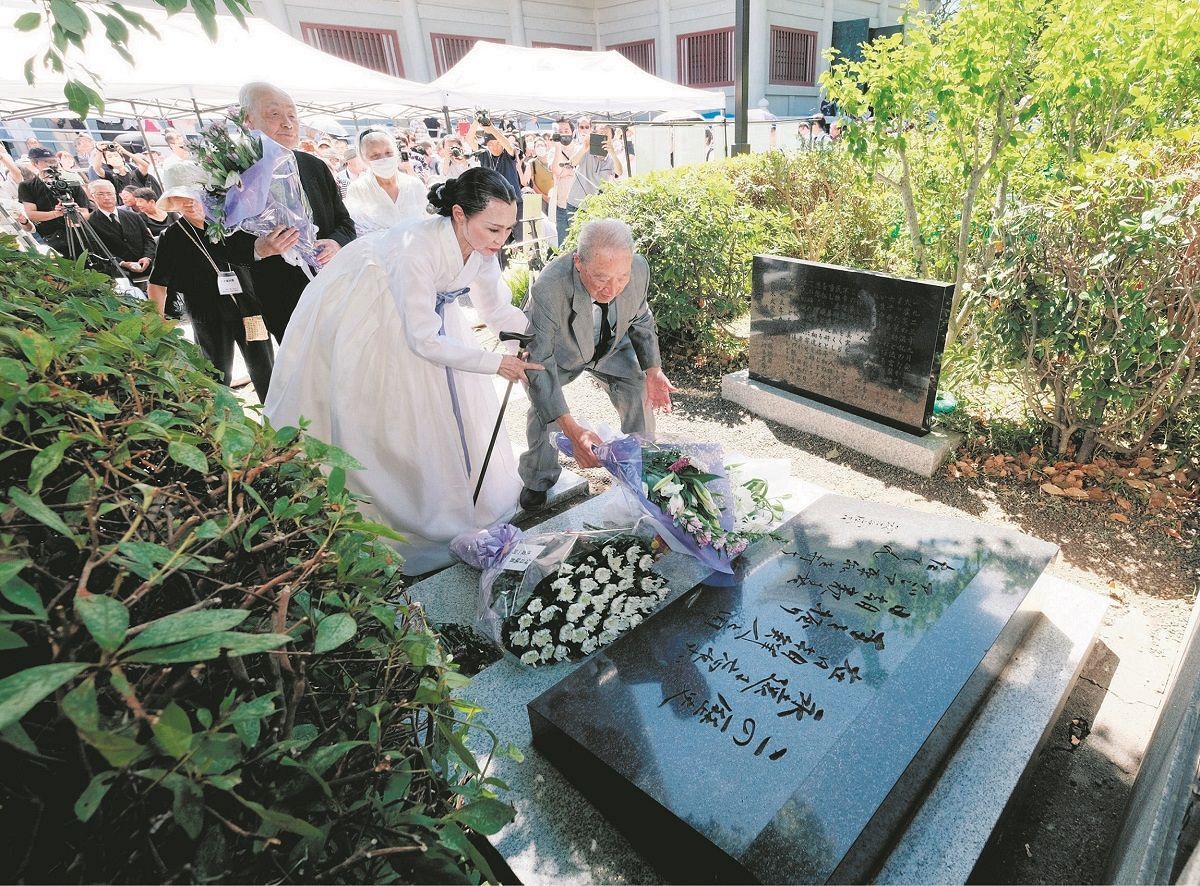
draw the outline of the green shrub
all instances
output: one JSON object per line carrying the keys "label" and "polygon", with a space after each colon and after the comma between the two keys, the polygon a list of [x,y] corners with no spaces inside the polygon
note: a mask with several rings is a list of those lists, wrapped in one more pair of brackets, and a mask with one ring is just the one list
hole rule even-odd
{"label": "green shrub", "polygon": [[678,359],[719,353],[728,334],[725,324],[749,310],[750,260],[759,243],[759,229],[749,207],[740,202],[722,164],[708,164],[637,176],[610,184],[582,204],[571,229],[567,249],[576,247],[580,227],[590,219],[611,217],[622,219],[632,227],[636,249],[650,265],[649,295],[664,352]]}
{"label": "green shrub", "polygon": [[905,274],[912,273],[911,254],[907,259],[901,252],[900,224],[903,212],[898,198],[891,190],[873,183],[856,164],[848,162],[844,152],[836,150],[817,150],[798,152],[771,151],[734,158],[727,167],[739,198],[752,208],[761,221],[762,234],[757,251],[882,272]]}
{"label": "green shrub", "polygon": [[492,833],[512,817],[462,743],[477,709],[449,695],[467,681],[453,670],[415,608],[389,601],[398,562],[378,537],[388,531],[363,520],[344,484],[352,458],[294,429],[273,429],[246,416],[233,395],[195,367],[200,353],[151,311],[114,297],[105,278],[69,262],[24,256],[0,242],[0,631],[0,815],[5,841],[0,877],[9,882],[170,882],[465,881],[489,875],[467,832]]}
{"label": "green shrub", "polygon": [[1051,429],[1060,455],[1078,446],[1077,461],[1090,461],[1099,446],[1115,454],[1135,455],[1161,436],[1162,429],[1196,394],[1200,348],[1200,142],[1176,144],[1131,144],[1082,165],[1065,185],[1042,200],[1018,207],[1003,221],[1003,250],[967,302],[975,325],[969,359],[977,373],[1000,372],[1018,382],[1033,413]]}
{"label": "green shrub", "polygon": [[530,286],[531,272],[527,266],[511,266],[503,272],[503,277],[510,289],[512,298],[512,305],[522,308]]}
{"label": "green shrub", "polygon": [[626,221],[633,230],[636,248],[650,264],[649,295],[664,351],[675,360],[710,359],[728,363],[740,354],[743,344],[729,332],[729,323],[749,311],[752,261],[755,253],[770,253],[880,270],[907,270],[894,247],[900,214],[897,201],[847,165],[839,152],[784,153],[776,151],[656,172],[611,183],[583,203],[570,231],[567,248],[575,247],[581,225],[590,219],[612,217]]}

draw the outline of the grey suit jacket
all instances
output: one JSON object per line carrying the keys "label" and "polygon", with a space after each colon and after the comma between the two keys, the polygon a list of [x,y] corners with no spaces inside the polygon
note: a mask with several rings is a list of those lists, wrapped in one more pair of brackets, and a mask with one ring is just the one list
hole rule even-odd
{"label": "grey suit jacket", "polygon": [[530,372],[529,398],[540,417],[548,424],[569,411],[561,387],[560,374],[573,374],[584,368],[617,377],[639,377],[647,369],[662,366],[654,319],[647,302],[649,268],[643,257],[634,254],[630,282],[611,304],[610,313],[616,345],[593,366],[595,342],[592,299],[578,276],[573,252],[561,255],[548,264],[534,283],[526,312],[530,319],[529,333],[534,337],[530,350],[530,360],[544,365],[546,370]]}

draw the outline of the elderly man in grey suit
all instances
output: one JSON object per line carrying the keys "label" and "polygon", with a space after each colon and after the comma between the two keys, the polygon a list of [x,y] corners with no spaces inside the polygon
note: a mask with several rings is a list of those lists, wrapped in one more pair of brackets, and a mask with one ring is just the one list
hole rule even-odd
{"label": "elderly man in grey suit", "polygon": [[528,511],[544,506],[547,490],[557,481],[561,470],[548,434],[556,424],[570,439],[579,467],[598,467],[591,447],[602,442],[571,415],[561,389],[586,370],[604,386],[619,415],[623,433],[645,432],[647,425],[647,408],[671,410],[670,394],[676,390],[663,372],[654,319],[647,302],[649,271],[646,261],[635,253],[630,227],[618,220],[606,219],[589,222],[581,232],[578,251],[557,256],[543,271],[533,286],[528,311],[532,341],[529,360],[543,365],[546,369],[529,373],[528,451],[520,457],[519,472],[524,486],[519,502]]}

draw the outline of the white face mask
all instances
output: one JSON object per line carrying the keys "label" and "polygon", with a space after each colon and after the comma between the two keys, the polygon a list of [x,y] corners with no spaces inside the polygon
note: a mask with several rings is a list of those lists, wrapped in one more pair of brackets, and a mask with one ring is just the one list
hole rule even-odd
{"label": "white face mask", "polygon": [[390,178],[394,176],[398,168],[399,161],[397,156],[393,155],[369,161],[368,165],[373,173],[380,178]]}

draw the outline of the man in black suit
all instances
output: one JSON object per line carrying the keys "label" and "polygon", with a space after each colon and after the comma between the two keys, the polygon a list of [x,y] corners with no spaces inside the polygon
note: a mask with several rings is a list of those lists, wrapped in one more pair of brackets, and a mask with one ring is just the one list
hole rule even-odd
{"label": "man in black suit", "polygon": [[[317,231],[317,264],[323,267],[344,246],[356,237],[354,223],[345,207],[329,167],[320,158],[295,150],[299,140],[300,128],[295,104],[285,92],[267,83],[257,82],[244,85],[239,94],[239,101],[247,116],[248,124],[286,148],[293,150],[308,209]],[[281,256],[297,244],[300,236],[296,229],[281,226],[268,235],[256,237],[240,231],[227,238],[221,251],[226,260],[250,267],[255,290],[261,302],[266,325],[277,341],[281,341],[292,313],[309,278],[301,269],[285,261]]]}
{"label": "man in black suit", "polygon": [[96,208],[88,218],[91,227],[109,251],[127,277],[144,291],[151,266],[156,253],[156,242],[141,214],[118,209],[116,192],[113,184],[106,180],[97,180],[90,183],[89,191]]}

